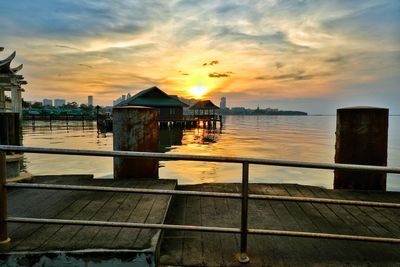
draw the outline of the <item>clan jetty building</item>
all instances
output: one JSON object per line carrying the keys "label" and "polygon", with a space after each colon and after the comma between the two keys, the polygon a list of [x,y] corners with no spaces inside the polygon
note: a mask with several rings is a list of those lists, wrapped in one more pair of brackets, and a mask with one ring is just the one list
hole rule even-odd
{"label": "clan jetty building", "polygon": [[155,86],[142,91],[115,106],[143,106],[150,107],[158,109],[158,117],[160,122],[169,122],[180,121],[184,120],[183,115],[183,108],[188,106],[188,105],[179,100],[177,96],[169,95],[157,87]]}
{"label": "clan jetty building", "polygon": [[[23,68],[22,64],[14,68],[10,67],[12,60],[16,57],[16,52],[13,52],[10,56],[0,61],[0,112],[10,111],[19,113],[21,117],[22,111],[22,93],[25,90],[20,86],[27,84],[22,75],[16,74]],[[5,95],[5,91],[11,91],[11,108],[7,104],[7,100]],[[4,48],[0,47],[0,51],[4,51]]]}

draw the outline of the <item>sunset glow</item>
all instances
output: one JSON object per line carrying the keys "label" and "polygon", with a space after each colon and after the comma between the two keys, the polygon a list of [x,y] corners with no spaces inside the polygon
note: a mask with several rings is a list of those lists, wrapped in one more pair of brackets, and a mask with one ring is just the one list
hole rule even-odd
{"label": "sunset glow", "polygon": [[96,103],[102,105],[111,105],[113,99],[128,93],[132,95],[146,88],[157,86],[168,93],[185,97],[203,97],[218,103],[222,96],[226,96],[228,106],[265,107],[303,110],[312,113],[333,113],[336,107],[355,105],[368,105],[388,107],[396,114],[400,113],[400,108],[396,101],[400,98],[400,60],[400,23],[398,15],[400,11],[400,1],[395,0],[315,1],[252,1],[250,5],[245,1],[168,1],[152,0],[151,4],[136,0],[122,1],[118,3],[87,0],[82,1],[44,0],[38,4],[34,1],[25,0],[17,1],[5,0],[0,2],[0,10],[7,10],[0,17],[1,46],[6,48],[0,54],[3,59],[13,51],[17,51],[15,64],[24,63],[23,75],[28,82],[24,98],[28,100],[40,100],[44,98],[65,98],[69,101],[85,102],[88,95],[93,95]]}
{"label": "sunset glow", "polygon": [[205,86],[201,85],[196,85],[192,87],[189,90],[191,94],[192,94],[194,98],[199,99],[201,99],[207,92],[207,88]]}

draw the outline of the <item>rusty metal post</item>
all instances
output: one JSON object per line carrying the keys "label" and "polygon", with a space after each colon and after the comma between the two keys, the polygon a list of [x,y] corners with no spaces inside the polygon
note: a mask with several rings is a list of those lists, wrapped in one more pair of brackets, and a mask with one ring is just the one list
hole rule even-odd
{"label": "rusty metal post", "polygon": [[[335,155],[335,162],[339,163],[369,165],[386,166],[387,162],[388,128],[388,116],[389,110],[385,108],[365,107],[353,107],[349,108],[337,109],[337,117]],[[334,175],[334,189],[352,189],[375,190],[386,190],[386,173],[363,172],[359,172],[340,170],[335,170]]]}
{"label": "rusty metal post", "polygon": [[[154,152],[158,152],[158,113],[157,109],[145,107],[125,106],[113,108],[113,148],[117,151],[131,151]],[[114,157],[114,179],[125,178],[158,178],[158,159],[144,159],[134,158]]]}
{"label": "rusty metal post", "polygon": [[7,175],[6,156],[5,152],[1,151],[0,152],[0,245],[3,245],[10,242],[10,238],[8,236],[6,218],[7,220],[7,191],[5,187],[6,179]]}
{"label": "rusty metal post", "polygon": [[241,214],[241,230],[240,249],[239,262],[242,263],[248,263],[250,260],[247,254],[247,247],[248,225],[248,192],[249,170],[249,163],[247,162],[243,162],[242,173],[242,202],[241,209],[242,207]]}

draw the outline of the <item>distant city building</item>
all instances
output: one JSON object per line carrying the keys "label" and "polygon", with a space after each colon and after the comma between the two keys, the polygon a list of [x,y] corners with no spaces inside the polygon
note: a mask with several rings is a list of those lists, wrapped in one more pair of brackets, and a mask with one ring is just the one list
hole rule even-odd
{"label": "distant city building", "polygon": [[226,97],[222,97],[220,103],[220,109],[226,109],[227,108],[226,103]]}
{"label": "distant city building", "polygon": [[131,94],[129,92],[127,95],[127,99],[131,98]]}
{"label": "distant city building", "polygon": [[125,95],[122,95],[122,96],[115,100],[113,100],[113,106],[115,106],[122,102],[123,101],[125,101],[127,99]]}
{"label": "distant city building", "polygon": [[93,106],[93,96],[88,96],[88,106]]}
{"label": "distant city building", "polygon": [[65,99],[55,99],[54,102],[54,106],[57,108],[64,106],[66,102]]}
{"label": "distant city building", "polygon": [[53,105],[53,100],[51,99],[43,99],[43,103],[42,101],[44,107],[52,107]]}

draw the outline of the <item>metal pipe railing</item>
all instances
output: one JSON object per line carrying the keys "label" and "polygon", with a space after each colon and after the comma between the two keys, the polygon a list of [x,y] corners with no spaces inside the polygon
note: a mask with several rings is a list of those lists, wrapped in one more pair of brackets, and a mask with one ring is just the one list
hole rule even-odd
{"label": "metal pipe railing", "polygon": [[250,260],[247,254],[247,245],[248,223],[248,196],[249,168],[249,164],[248,162],[244,162],[242,166],[242,190],[241,195],[242,199],[241,210],[241,234],[240,249],[239,262],[244,263],[246,263],[250,261]]}
{"label": "metal pipe railing", "polygon": [[[242,199],[242,193],[210,192],[192,191],[178,190],[149,189],[141,188],[127,188],[115,187],[93,186],[69,185],[43,184],[31,183],[6,183],[5,188],[27,188],[40,189],[63,190],[90,191],[112,192],[129,193],[156,194],[154,195],[177,195],[192,196],[215,197],[221,198]],[[321,198],[299,197],[288,196],[270,195],[248,194],[248,199],[279,201],[304,202],[327,204],[350,205],[387,208],[400,208],[400,203],[393,203],[351,200],[335,199]]]}
{"label": "metal pipe railing", "polygon": [[[125,222],[101,221],[78,220],[56,219],[31,218],[19,217],[8,217],[6,222],[23,223],[46,224],[79,225],[84,226],[96,226],[119,227],[152,229],[173,230],[182,230],[193,231],[208,232],[227,233],[242,234],[242,228],[200,226],[196,225],[182,225],[160,224],[135,223]],[[280,236],[297,237],[316,238],[340,240],[361,241],[384,243],[400,244],[400,239],[396,238],[377,237],[334,234],[307,232],[275,230],[255,229],[251,229],[251,228],[246,230],[248,234],[261,235],[271,235]],[[242,257],[243,263],[247,262],[249,261]],[[243,256],[248,258],[245,250]]]}
{"label": "metal pipe railing", "polygon": [[211,162],[238,163],[248,162],[250,164],[289,167],[294,167],[316,169],[347,170],[392,173],[396,173],[400,174],[400,168],[381,166],[347,164],[333,163],[319,163],[299,161],[282,160],[262,159],[235,157],[209,156],[201,155],[169,154],[150,152],[118,151],[109,151],[87,150],[70,149],[50,148],[27,147],[4,145],[0,145],[0,150],[5,151],[10,151],[32,153],[53,154],[72,155],[91,156],[114,157],[154,158],[152,159],[166,160],[204,161]]}
{"label": "metal pipe railing", "polygon": [[[344,164],[320,163],[296,161],[260,159],[233,157],[205,156],[195,155],[168,154],[148,152],[114,151],[102,151],[67,149],[9,146],[0,145],[0,243],[10,242],[7,233],[7,222],[34,223],[67,224],[120,227],[152,228],[159,229],[169,229],[232,233],[240,233],[241,237],[239,261],[243,263],[250,262],[247,253],[247,234],[273,235],[350,240],[395,243],[400,243],[400,239],[392,238],[373,237],[317,233],[256,229],[248,229],[248,199],[291,201],[350,205],[369,206],[391,208],[400,208],[400,203],[386,203],[366,201],[344,200],[285,196],[249,194],[248,190],[249,176],[249,164],[307,168],[316,169],[332,169],[394,173],[400,173],[400,168],[393,168],[382,166],[375,166]],[[242,163],[242,188],[241,193],[207,192],[128,188],[116,188],[93,186],[58,185],[40,184],[16,184],[6,183],[6,161],[4,151],[16,151],[20,152],[88,156],[123,157],[150,158],[165,160],[208,161],[214,162],[237,163]],[[67,190],[81,190],[138,193],[151,194],[185,195],[232,198],[241,199],[241,228],[212,227],[202,226],[178,225],[130,223],[72,220],[7,217],[7,187],[14,188],[33,188]]]}
{"label": "metal pipe railing", "polygon": [[2,244],[10,242],[8,235],[6,219],[7,221],[7,190],[5,186],[6,182],[7,172],[6,159],[6,155],[4,152],[0,151],[0,244]]}

